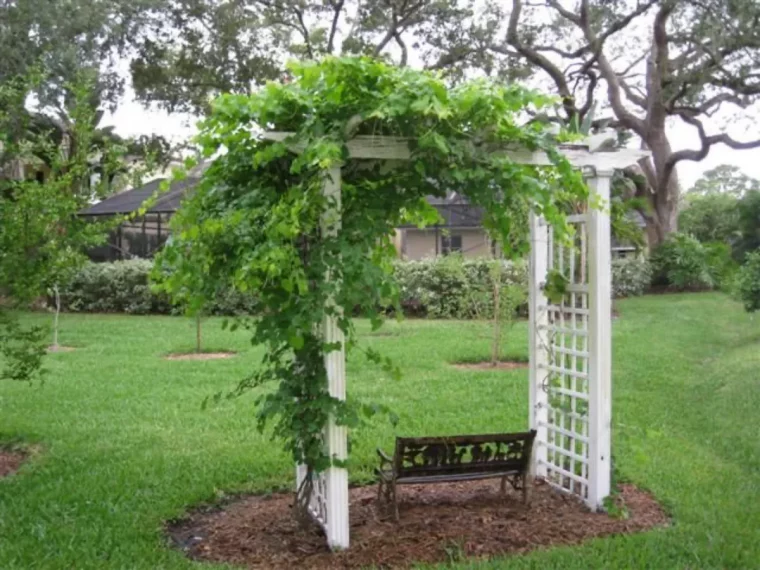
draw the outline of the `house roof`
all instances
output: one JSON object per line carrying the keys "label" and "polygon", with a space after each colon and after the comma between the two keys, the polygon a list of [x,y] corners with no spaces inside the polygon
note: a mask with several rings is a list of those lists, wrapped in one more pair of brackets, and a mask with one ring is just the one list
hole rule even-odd
{"label": "house roof", "polygon": [[[438,210],[443,222],[437,225],[440,227],[457,228],[475,228],[481,226],[484,212],[482,208],[469,204],[464,196],[454,193],[450,193],[445,197],[427,196],[427,201]],[[416,224],[404,224],[400,228],[417,228]]]}
{"label": "house roof", "polygon": [[[104,200],[79,213],[84,216],[92,216],[126,214],[134,212],[159,189],[160,184],[166,179],[160,178],[151,181],[142,186],[119,193]],[[181,201],[188,191],[192,190],[198,182],[200,178],[190,177],[184,180],[173,182],[168,191],[159,196],[156,202],[147,212],[152,213],[174,213],[179,207]]]}

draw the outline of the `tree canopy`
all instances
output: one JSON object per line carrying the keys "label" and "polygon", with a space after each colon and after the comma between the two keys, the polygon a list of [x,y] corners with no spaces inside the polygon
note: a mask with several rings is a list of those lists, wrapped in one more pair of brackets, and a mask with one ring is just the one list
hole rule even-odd
{"label": "tree canopy", "polygon": [[724,164],[705,172],[688,191],[689,196],[697,195],[702,196],[718,194],[730,195],[740,198],[748,192],[755,190],[760,190],[760,180],[751,177],[742,172],[741,169],[735,166]]}

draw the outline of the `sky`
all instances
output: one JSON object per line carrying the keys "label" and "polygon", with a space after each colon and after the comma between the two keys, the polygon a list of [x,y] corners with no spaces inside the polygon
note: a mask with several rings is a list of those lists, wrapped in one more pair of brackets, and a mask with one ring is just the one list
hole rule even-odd
{"label": "sky", "polygon": [[[115,125],[117,133],[123,136],[134,136],[142,134],[159,134],[178,142],[191,136],[196,132],[195,125],[196,120],[189,115],[171,114],[155,109],[147,109],[135,100],[133,94],[127,93],[115,113],[105,115],[102,125]],[[738,166],[748,175],[760,179],[760,149],[736,151],[721,144],[713,147],[707,158],[700,162],[682,162],[678,165],[679,177],[684,190],[690,188],[703,172],[722,164],[732,164]],[[738,127],[729,129],[738,140],[749,139],[753,130],[757,133],[760,129],[760,120],[740,121],[727,117],[716,117],[710,126],[709,134],[717,132],[725,126]],[[677,150],[683,148],[696,148],[699,142],[696,132],[692,127],[684,124],[674,124],[669,132],[673,146]],[[731,120],[736,124],[730,125]]]}

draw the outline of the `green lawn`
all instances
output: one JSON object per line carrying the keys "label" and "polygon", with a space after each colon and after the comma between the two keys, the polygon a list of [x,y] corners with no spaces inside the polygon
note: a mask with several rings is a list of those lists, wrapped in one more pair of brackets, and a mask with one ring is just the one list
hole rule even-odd
{"label": "green lawn", "polygon": [[[202,398],[231,386],[258,361],[259,349],[250,347],[244,332],[223,332],[214,320],[204,326],[208,347],[241,351],[233,360],[201,362],[167,362],[160,355],[193,346],[194,323],[182,318],[67,315],[62,318],[62,343],[78,347],[75,352],[50,355],[47,363],[50,372],[43,387],[0,383],[0,441],[20,439],[41,445],[41,452],[18,475],[0,482],[0,570],[44,568],[143,569],[201,567],[166,546],[160,530],[164,520],[179,516],[187,506],[213,499],[225,491],[278,489],[292,487],[293,467],[285,454],[255,431],[250,395],[201,411]],[[674,517],[672,527],[642,534],[596,540],[580,547],[556,549],[456,568],[760,568],[760,319],[753,320],[735,303],[720,294],[650,296],[617,303],[621,316],[614,324],[614,457],[620,476],[652,491]],[[487,372],[453,370],[446,362],[488,354],[487,325],[468,322],[410,321],[387,326],[388,336],[365,336],[366,341],[394,359],[405,373],[402,382],[391,381],[357,354],[348,360],[349,389],[358,396],[390,405],[401,417],[398,434],[416,435],[519,430],[527,426],[527,371]],[[375,446],[391,447],[394,430],[380,419],[354,436],[352,479],[368,480]],[[519,323],[509,338],[509,353],[527,355],[526,323]],[[31,315],[28,320],[46,320],[46,315]]]}

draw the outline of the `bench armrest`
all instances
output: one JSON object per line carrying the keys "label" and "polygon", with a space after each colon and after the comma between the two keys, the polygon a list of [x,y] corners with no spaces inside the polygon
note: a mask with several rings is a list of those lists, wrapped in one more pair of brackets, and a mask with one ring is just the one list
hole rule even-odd
{"label": "bench armrest", "polygon": [[381,462],[381,467],[386,464],[390,466],[394,465],[393,464],[393,458],[392,458],[385,453],[381,448],[377,448],[376,450]]}

